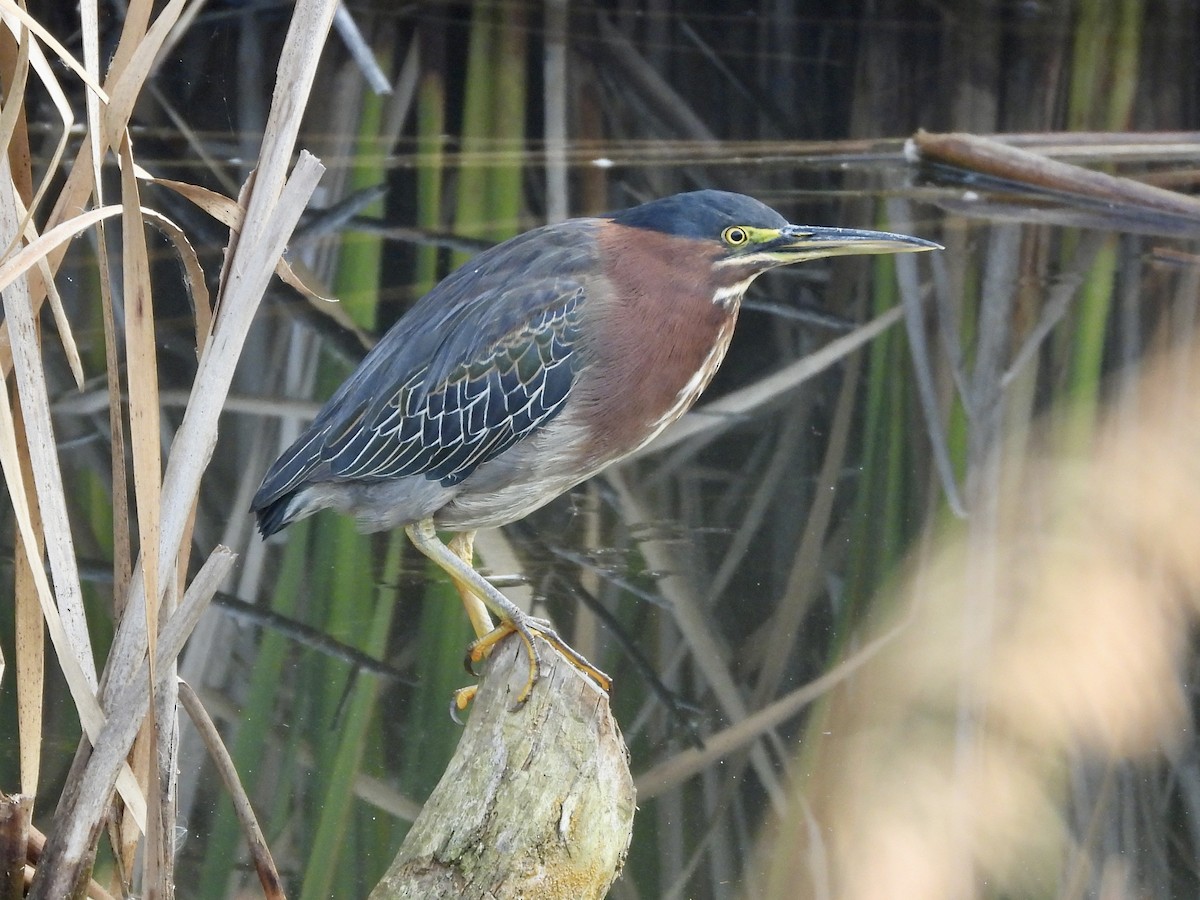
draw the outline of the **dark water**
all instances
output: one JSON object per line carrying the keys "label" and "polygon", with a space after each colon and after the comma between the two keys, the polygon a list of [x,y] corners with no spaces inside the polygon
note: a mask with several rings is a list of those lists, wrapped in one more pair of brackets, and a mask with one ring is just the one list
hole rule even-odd
{"label": "dark water", "polygon": [[[797,223],[890,229],[942,242],[946,251],[905,258],[824,260],[764,275],[751,289],[724,367],[677,433],[477,546],[487,569],[525,576],[508,594],[550,616],[581,651],[618,678],[613,703],[638,776],[808,683],[868,641],[874,598],[929,529],[991,522],[1003,487],[989,478],[991,454],[1060,403],[1095,412],[1107,399],[1113,373],[1132,374],[1163,337],[1187,335],[1196,318],[1195,224],[1136,206],[929,169],[906,159],[902,140],[916,131],[1132,133],[1089,145],[1088,165],[1189,191],[1200,148],[1195,134],[1140,144],[1136,134],[1196,127],[1195,14],[1186,3],[1132,4],[1118,16],[1055,4],[966,5],[960,12],[897,2],[833,12],[824,4],[772,2],[735,10],[715,4],[574,4],[560,32],[541,3],[481,4],[473,27],[469,5],[350,6],[397,91],[375,99],[339,39],[331,39],[300,142],[329,167],[290,258],[321,291],[338,295],[357,329],[275,281],[248,340],[197,508],[193,558],[222,542],[239,552],[237,568],[185,651],[180,670],[220,723],[292,896],[365,896],[390,861],[415,811],[436,782],[461,732],[445,713],[451,690],[469,682],[459,663],[470,631],[451,591],[398,536],[361,536],[330,512],[263,544],[246,509],[263,473],[386,326],[457,261],[452,252],[483,245],[545,221],[551,207],[587,215],[702,185],[750,193]],[[794,773],[819,772],[828,707],[821,703],[785,717],[754,741],[674,785],[644,785],[628,866],[612,897],[733,897],[771,869],[754,851],[765,820],[804,807],[792,794]],[[228,4],[203,10],[160,70],[134,121],[140,162],[158,174],[230,191],[255,156],[288,9]],[[1189,853],[1194,753],[1134,769],[1120,759],[1101,771],[1084,747],[1046,793],[1063,804],[1057,821],[1096,870],[1073,883],[1055,845],[1032,854],[1064,896],[1092,896],[1116,857],[1145,896],[1195,891]],[[103,400],[103,335],[94,297],[94,245],[81,240],[59,276],[91,380],[82,400],[52,358],[57,432],[97,646],[104,647],[112,598],[108,416]],[[252,897],[256,888],[220,786],[195,735],[185,726],[179,776],[179,896]],[[169,246],[153,244],[164,443],[167,449],[195,369],[193,323]],[[472,131],[471,37],[489,30],[509,41],[490,68],[517,113]],[[79,734],[69,706],[49,706],[38,817],[45,828]],[[225,233],[170,192],[150,190],[144,199],[187,229],[214,283]],[[796,896],[839,896],[836,864],[814,865]],[[387,194],[350,216],[320,212],[377,183]],[[0,790],[18,785],[15,740],[0,742]],[[0,732],[15,734],[12,668],[0,686]],[[1038,149],[1074,160],[1084,139],[1062,133]],[[547,49],[566,42],[566,76],[542,68]],[[828,851],[842,833],[834,816],[814,823]],[[11,619],[0,616],[0,648],[13,659]],[[489,202],[468,210],[463,199],[480,183]],[[195,130],[195,144],[170,121],[168,105]],[[565,109],[565,146],[553,141],[558,108]],[[1116,800],[1095,786],[1108,776],[1123,786]]]}

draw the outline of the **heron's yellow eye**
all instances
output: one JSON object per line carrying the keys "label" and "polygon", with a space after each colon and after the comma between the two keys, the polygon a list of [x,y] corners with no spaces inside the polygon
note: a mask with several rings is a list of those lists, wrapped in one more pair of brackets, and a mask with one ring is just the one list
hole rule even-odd
{"label": "heron's yellow eye", "polygon": [[729,245],[735,247],[743,245],[750,239],[745,229],[737,226],[732,226],[725,229],[722,234],[722,239]]}

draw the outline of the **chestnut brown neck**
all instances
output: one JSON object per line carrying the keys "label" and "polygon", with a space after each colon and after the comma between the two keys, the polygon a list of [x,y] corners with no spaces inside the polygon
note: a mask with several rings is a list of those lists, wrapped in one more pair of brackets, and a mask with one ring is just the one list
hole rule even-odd
{"label": "chestnut brown neck", "polygon": [[[603,281],[590,301],[594,339],[588,353],[597,363],[580,379],[580,400],[597,408],[590,420],[603,423],[593,434],[594,452],[601,457],[617,457],[638,447],[670,419],[682,414],[694,401],[723,356],[736,321],[740,295],[714,302],[713,257],[719,251],[702,242],[686,240],[644,229],[625,228],[605,222],[597,232],[599,258],[606,261]],[[697,377],[703,368],[709,369],[706,376]]]}

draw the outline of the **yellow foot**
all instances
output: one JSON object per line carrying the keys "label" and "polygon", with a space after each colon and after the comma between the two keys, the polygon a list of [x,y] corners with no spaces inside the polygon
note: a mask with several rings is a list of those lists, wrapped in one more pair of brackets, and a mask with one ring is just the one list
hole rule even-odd
{"label": "yellow foot", "polygon": [[458,689],[453,693],[450,711],[451,718],[458,724],[464,724],[459,715],[460,712],[464,712],[469,706],[478,692],[478,685],[472,685]]}
{"label": "yellow foot", "polygon": [[475,664],[488,657],[497,644],[510,634],[516,633],[524,643],[529,662],[529,678],[516,699],[517,706],[525,703],[541,674],[541,661],[537,649],[532,640],[533,635],[540,636],[577,669],[606,692],[611,692],[612,678],[595,667],[557,635],[546,621],[528,616],[520,625],[508,620],[503,620],[491,631],[469,644],[465,664],[468,672],[475,676]]}
{"label": "yellow foot", "polygon": [[[473,672],[472,663],[485,658],[498,641],[514,631],[521,639],[529,659],[529,679],[516,699],[519,706],[526,701],[541,672],[540,659],[534,641],[535,634],[543,638],[579,670],[606,691],[611,689],[611,679],[566,644],[544,620],[531,617],[517,607],[469,564],[472,534],[466,532],[452,549],[438,539],[433,519],[429,518],[405,526],[405,530],[415,547],[435,562],[465,589],[463,595],[473,595],[479,602],[463,597],[479,638],[469,648],[467,669]],[[501,626],[482,633],[490,624],[487,609],[501,618]]]}

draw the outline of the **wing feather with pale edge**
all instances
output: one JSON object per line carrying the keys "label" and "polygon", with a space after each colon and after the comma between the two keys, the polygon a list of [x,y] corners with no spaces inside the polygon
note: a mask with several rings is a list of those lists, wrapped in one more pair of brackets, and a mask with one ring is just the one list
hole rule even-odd
{"label": "wing feather with pale edge", "polygon": [[[449,487],[460,482],[479,466],[545,426],[562,410],[575,379],[582,307],[594,270],[594,220],[574,220],[548,232],[538,229],[482,253],[443,281],[391,329],[317,416],[308,430],[272,466],[251,505],[263,519],[268,508],[309,481],[375,480],[422,474]],[[542,279],[530,279],[532,271],[554,273]]]}

